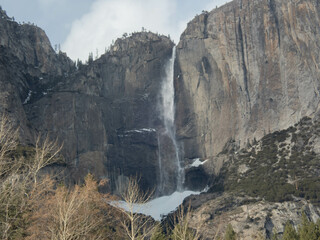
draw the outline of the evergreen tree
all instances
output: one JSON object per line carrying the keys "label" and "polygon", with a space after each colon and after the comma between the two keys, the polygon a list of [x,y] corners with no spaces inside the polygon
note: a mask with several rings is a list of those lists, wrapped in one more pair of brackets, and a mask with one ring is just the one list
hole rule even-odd
{"label": "evergreen tree", "polygon": [[272,240],[280,240],[278,234],[274,228],[274,230],[272,236]]}
{"label": "evergreen tree", "polygon": [[284,231],[283,237],[282,240],[299,240],[299,237],[296,231],[293,226],[290,222],[291,221],[287,221]]}
{"label": "evergreen tree", "polygon": [[302,240],[318,240],[320,237],[320,235],[319,226],[308,219],[305,213],[303,213],[302,216],[302,221],[301,225],[298,230],[299,239]]}
{"label": "evergreen tree", "polygon": [[234,230],[233,229],[232,225],[230,224],[228,224],[225,235],[225,240],[236,240],[236,234]]}
{"label": "evergreen tree", "polygon": [[82,65],[83,65],[81,60],[78,58],[76,63],[76,67],[79,69],[81,69]]}
{"label": "evergreen tree", "polygon": [[93,54],[94,53],[90,52],[88,58],[88,62],[90,65],[93,61]]}
{"label": "evergreen tree", "polygon": [[160,225],[158,226],[157,226],[150,239],[151,240],[164,240],[168,239],[164,232],[163,233],[162,229]]}

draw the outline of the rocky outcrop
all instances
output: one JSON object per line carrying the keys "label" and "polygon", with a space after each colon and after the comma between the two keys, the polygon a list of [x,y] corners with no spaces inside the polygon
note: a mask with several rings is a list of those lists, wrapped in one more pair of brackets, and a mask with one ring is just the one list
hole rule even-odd
{"label": "rocky outcrop", "polygon": [[242,147],[252,138],[258,139],[267,133],[283,129],[295,123],[304,116],[310,116],[317,112],[319,104],[320,75],[319,52],[314,50],[320,47],[320,34],[318,26],[320,19],[320,6],[316,0],[299,1],[289,0],[235,0],[221,7],[210,12],[205,12],[193,19],[184,32],[177,47],[176,73],[177,135],[184,144],[185,157],[191,159],[199,157],[204,159],[214,156],[221,151],[226,143],[231,139],[235,140],[238,145]]}
{"label": "rocky outcrop", "polygon": [[238,234],[239,239],[255,239],[260,235],[270,239],[274,233],[283,234],[285,224],[288,220],[293,223],[296,228],[301,224],[303,210],[311,221],[316,222],[320,217],[319,196],[320,188],[319,174],[320,170],[319,157],[320,127],[319,115],[312,119],[308,117],[302,118],[297,124],[281,131],[277,131],[266,135],[261,140],[252,142],[242,149],[236,149],[233,142],[229,142],[224,150],[217,156],[204,162],[196,164],[198,170],[208,175],[211,182],[211,187],[208,192],[185,200],[185,205],[190,202],[194,210],[190,226],[200,231],[207,239],[211,239],[218,234],[223,235],[229,222]]}
{"label": "rocky outcrop", "polygon": [[[210,176],[218,176],[212,180],[214,183],[210,191],[214,192],[218,191],[237,192],[238,195],[247,195],[255,198],[259,198],[274,202],[279,202],[291,200],[295,197],[302,197],[306,199],[311,203],[318,204],[320,200],[320,181],[319,177],[320,167],[319,158],[320,122],[318,117],[312,119],[305,117],[298,123],[284,130],[268,134],[259,141],[255,141],[239,151],[233,152],[223,151],[218,157],[206,162],[203,166]],[[217,163],[220,158],[224,163],[218,173],[212,170],[216,170]]]}
{"label": "rocky outcrop", "polygon": [[279,236],[283,234],[285,226],[288,220],[297,228],[301,223],[303,211],[309,219],[316,222],[320,215],[320,208],[313,205],[302,199],[297,199],[280,203],[274,203],[263,201],[258,201],[245,197],[235,196],[231,194],[216,195],[214,194],[204,194],[201,196],[192,196],[185,200],[185,204],[190,203],[193,210],[189,226],[198,231],[203,237],[203,239],[214,239],[219,236],[223,236],[229,223],[237,234],[238,239],[244,240],[259,239],[271,239],[275,233]]}
{"label": "rocky outcrop", "polygon": [[6,114],[20,129],[20,139],[24,142],[32,142],[34,139],[27,121],[27,117],[24,111],[24,105],[33,100],[39,98],[43,95],[42,89],[49,89],[56,85],[65,78],[65,74],[71,71],[74,67],[72,61],[63,54],[56,54],[51,47],[49,40],[43,30],[35,26],[25,24],[21,25],[15,22],[6,15],[5,11],[0,10],[0,104],[0,110],[1,114]]}

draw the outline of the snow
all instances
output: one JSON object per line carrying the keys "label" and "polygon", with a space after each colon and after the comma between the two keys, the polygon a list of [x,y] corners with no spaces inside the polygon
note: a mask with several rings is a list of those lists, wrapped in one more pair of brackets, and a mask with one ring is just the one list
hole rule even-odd
{"label": "snow", "polygon": [[125,131],[124,133],[128,133],[126,134],[120,134],[117,136],[122,137],[127,137],[132,136],[129,134],[136,133],[147,133],[156,132],[156,129],[152,128],[143,128],[141,129],[137,129]]}
{"label": "snow", "polygon": [[27,104],[30,100],[32,92],[33,91],[29,90],[27,98],[24,100],[23,104]]}
{"label": "snow", "polygon": [[206,162],[208,161],[206,160],[202,162],[201,163],[200,158],[198,158],[194,159],[194,161],[190,166],[189,164],[188,168],[194,167],[198,167],[202,165]]}
{"label": "snow", "polygon": [[151,132],[156,132],[156,129],[150,128],[141,128],[143,129],[138,129],[126,131],[126,133],[136,133]]}
{"label": "snow", "polygon": [[[183,192],[174,192],[172,195],[168,196],[163,196],[152,200],[144,204],[135,204],[134,207],[134,212],[143,214],[148,215],[154,218],[155,220],[160,221],[162,217],[177,209],[178,206],[182,203],[185,198],[191,195],[197,195],[201,193],[199,192],[189,191],[185,191]],[[128,210],[128,208],[127,204],[123,201],[119,201],[110,203],[114,206],[120,207],[126,210]]]}

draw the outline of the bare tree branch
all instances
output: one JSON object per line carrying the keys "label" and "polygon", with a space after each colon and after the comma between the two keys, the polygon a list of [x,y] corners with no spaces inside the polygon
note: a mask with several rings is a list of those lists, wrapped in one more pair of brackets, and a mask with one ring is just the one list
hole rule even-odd
{"label": "bare tree branch", "polygon": [[125,209],[117,205],[118,210],[123,213],[124,217],[121,221],[121,223],[126,232],[126,236],[128,239],[135,240],[145,239],[151,236],[156,229],[156,225],[151,217],[144,216],[136,212],[135,210],[138,206],[142,206],[149,201],[152,196],[153,191],[149,192],[142,192],[139,186],[137,177],[129,179],[127,187],[121,195],[122,199],[126,204],[127,208]]}

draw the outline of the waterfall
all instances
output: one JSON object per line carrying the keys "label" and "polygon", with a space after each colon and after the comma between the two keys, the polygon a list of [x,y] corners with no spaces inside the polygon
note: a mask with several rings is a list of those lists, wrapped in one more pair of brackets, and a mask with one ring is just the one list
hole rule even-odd
{"label": "waterfall", "polygon": [[[175,104],[174,99],[175,95],[174,82],[174,67],[176,48],[175,50],[175,46],[172,50],[172,55],[167,64],[165,70],[165,76],[163,79],[161,90],[161,108],[160,106],[162,120],[164,125],[164,131],[161,133],[160,140],[158,140],[159,151],[159,155],[160,183],[158,188],[158,192],[164,193],[164,188],[171,184],[170,181],[174,180],[177,188],[173,190],[182,191],[183,187],[184,175],[184,170],[181,165],[180,158],[180,153],[178,144],[176,139],[175,118]],[[174,171],[175,179],[172,179],[168,173],[168,171]],[[165,145],[166,147],[162,146]]]}
{"label": "waterfall", "polygon": [[156,194],[161,195],[163,193],[164,187],[164,178],[165,180],[164,173],[162,167],[162,162],[161,151],[162,153],[161,147],[161,143],[159,135],[158,136],[157,140],[158,146],[158,157],[159,173],[159,181],[158,185],[157,190],[158,193]]}

